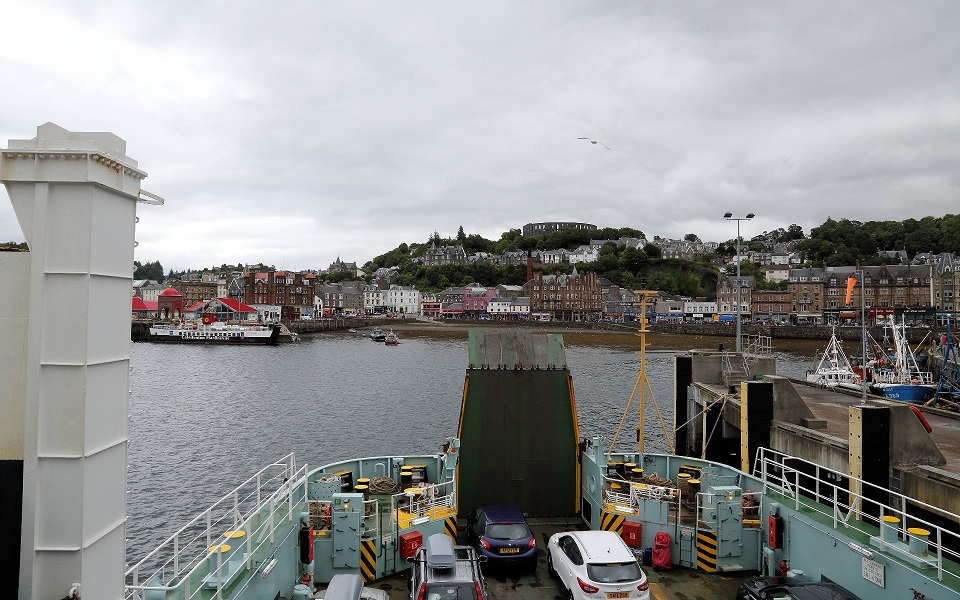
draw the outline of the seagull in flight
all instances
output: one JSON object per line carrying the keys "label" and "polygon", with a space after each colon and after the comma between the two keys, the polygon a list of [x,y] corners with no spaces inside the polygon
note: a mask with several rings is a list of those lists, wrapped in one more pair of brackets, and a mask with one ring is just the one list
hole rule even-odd
{"label": "seagull in flight", "polygon": [[579,137],[576,139],[581,140],[586,140],[590,142],[592,144],[598,144],[602,146],[608,150],[612,150],[610,148],[603,143],[596,140],[585,137]]}

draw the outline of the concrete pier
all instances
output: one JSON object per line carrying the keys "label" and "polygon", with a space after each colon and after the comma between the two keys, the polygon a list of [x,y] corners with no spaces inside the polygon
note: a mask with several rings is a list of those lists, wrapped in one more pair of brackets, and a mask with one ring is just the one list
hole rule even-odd
{"label": "concrete pier", "polygon": [[[860,395],[809,386],[797,381],[774,375],[771,366],[756,357],[756,367],[739,383],[732,383],[722,365],[740,365],[752,359],[739,356],[724,357],[713,351],[693,351],[676,359],[676,424],[691,423],[677,431],[678,452],[715,459],[748,471],[752,469],[758,446],[768,448],[855,476],[915,500],[954,513],[960,512],[960,415],[932,409],[922,409],[933,431],[928,434],[908,405],[869,395],[864,403]],[[931,517],[922,508],[923,518]]]}

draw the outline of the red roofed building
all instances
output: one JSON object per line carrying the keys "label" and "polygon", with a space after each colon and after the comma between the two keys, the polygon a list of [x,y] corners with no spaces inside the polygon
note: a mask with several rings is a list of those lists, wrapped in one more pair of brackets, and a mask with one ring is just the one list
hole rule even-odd
{"label": "red roofed building", "polygon": [[158,302],[147,302],[138,297],[133,296],[132,299],[132,317],[137,320],[152,320],[156,318],[158,307]]}
{"label": "red roofed building", "polygon": [[157,317],[163,319],[169,319],[173,318],[184,319],[184,298],[177,290],[171,287],[160,293],[157,304]]}
{"label": "red roofed building", "polygon": [[208,303],[204,302],[197,302],[189,306],[184,308],[184,313],[185,319],[190,320],[200,320],[200,312],[203,307]]}
{"label": "red roofed building", "polygon": [[258,310],[233,298],[221,297],[200,304],[190,308],[195,311],[195,318],[204,320],[204,322],[229,322],[258,321]]}

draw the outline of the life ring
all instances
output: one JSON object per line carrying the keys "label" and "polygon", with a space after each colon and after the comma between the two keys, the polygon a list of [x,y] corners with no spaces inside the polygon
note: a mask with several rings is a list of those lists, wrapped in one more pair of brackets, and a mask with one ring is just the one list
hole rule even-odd
{"label": "life ring", "polygon": [[918,407],[914,406],[910,406],[910,408],[913,413],[927,432],[928,433],[932,433],[932,428],[929,424],[922,412]]}

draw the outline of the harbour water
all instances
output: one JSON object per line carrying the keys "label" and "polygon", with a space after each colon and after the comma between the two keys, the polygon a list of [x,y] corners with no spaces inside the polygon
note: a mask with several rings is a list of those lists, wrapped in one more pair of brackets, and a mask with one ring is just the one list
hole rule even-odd
{"label": "harbour water", "polygon": [[[138,559],[259,468],[293,451],[298,462],[312,467],[352,457],[438,451],[445,440],[456,433],[468,354],[466,339],[405,337],[399,346],[383,346],[362,334],[332,333],[305,337],[302,342],[274,347],[133,344],[130,380],[128,502],[128,560]],[[611,442],[637,380],[638,355],[630,349],[598,345],[567,345],[567,358],[573,379],[581,436],[600,435],[605,445]],[[672,423],[673,350],[647,351],[650,386],[666,422]],[[802,355],[775,353],[780,374],[800,377],[809,366],[809,353]],[[634,408],[619,435],[617,448],[635,448],[638,416]],[[659,428],[656,409],[647,401],[647,449],[656,449]]]}

